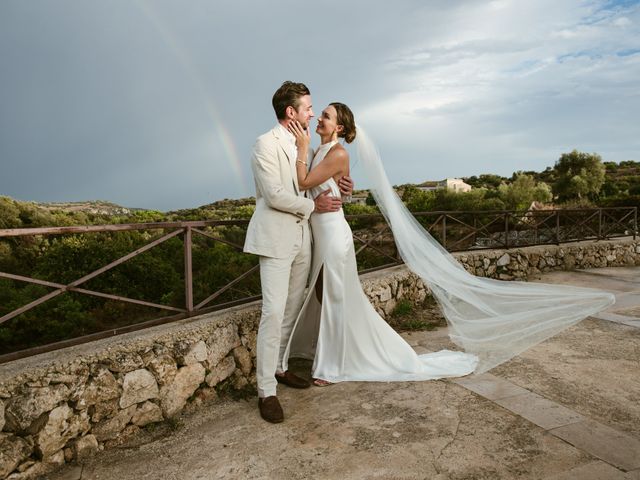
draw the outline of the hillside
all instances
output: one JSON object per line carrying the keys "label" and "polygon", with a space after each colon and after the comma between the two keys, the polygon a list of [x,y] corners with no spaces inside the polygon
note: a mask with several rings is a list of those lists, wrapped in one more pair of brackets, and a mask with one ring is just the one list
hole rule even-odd
{"label": "hillside", "polygon": [[[9,228],[108,223],[130,223],[159,221],[249,219],[255,207],[255,198],[225,199],[190,209],[182,209],[165,212],[127,207],[101,200],[74,202],[41,203],[20,201],[4,196],[0,196],[0,228]],[[626,205],[635,205],[640,194],[640,162],[630,161],[617,162],[604,162],[605,170],[605,180],[596,203],[603,206]],[[493,208],[501,208],[495,201],[501,184],[510,185],[519,174],[527,174],[534,178],[536,182],[543,182],[551,186],[555,180],[553,167],[548,167],[543,172],[527,171],[515,172],[510,178],[492,174],[485,174],[461,178],[475,189],[486,189],[485,199],[494,199]],[[345,208],[347,213],[370,213],[362,206],[348,204]],[[441,209],[455,209],[456,202],[448,201],[434,207]],[[400,186],[401,193],[407,188],[434,181],[433,180]],[[366,196],[367,190],[356,190],[353,196]]]}
{"label": "hillside", "polygon": [[80,212],[95,215],[127,215],[134,211],[139,211],[144,209],[132,208],[128,208],[106,201],[96,200],[98,201],[69,202],[34,203],[39,207],[53,212],[57,211],[71,213]]}

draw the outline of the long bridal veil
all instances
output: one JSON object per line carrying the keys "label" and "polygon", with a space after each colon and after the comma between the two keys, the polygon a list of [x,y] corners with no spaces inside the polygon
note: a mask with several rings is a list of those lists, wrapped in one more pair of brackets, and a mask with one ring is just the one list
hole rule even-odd
{"label": "long bridal veil", "polygon": [[382,213],[391,227],[399,253],[409,269],[423,279],[440,305],[449,326],[449,337],[467,352],[479,356],[479,361],[475,373],[485,372],[615,302],[615,296],[606,292],[572,286],[502,281],[478,277],[468,273],[415,219],[402,202],[388,180],[376,147],[361,127],[357,126],[356,145],[359,159],[371,183],[371,191]]}

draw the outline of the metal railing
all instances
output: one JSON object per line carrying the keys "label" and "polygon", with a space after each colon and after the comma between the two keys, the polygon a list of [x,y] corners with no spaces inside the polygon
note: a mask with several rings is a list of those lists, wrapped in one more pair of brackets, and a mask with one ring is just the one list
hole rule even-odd
{"label": "metal railing", "polygon": [[[601,240],[629,236],[637,237],[637,207],[613,207],[612,208],[509,211],[439,212],[422,212],[414,214],[418,220],[424,219],[423,224],[440,242],[448,251],[457,251],[473,249],[510,248],[549,244],[557,244],[588,240]],[[433,221],[427,220],[434,217],[438,217]]]}
{"label": "metal railing", "polygon": [[[249,220],[225,220],[221,221],[193,221],[37,228],[0,229],[0,241],[18,237],[54,236],[112,232],[165,230],[161,236],[107,264],[70,282],[55,282],[7,272],[0,272],[0,278],[54,288],[50,292],[0,317],[0,325],[66,292],[70,292],[167,311],[171,315],[70,340],[0,356],[0,362],[45,351],[175,320],[260,299],[261,295],[257,294],[211,306],[212,302],[246,278],[258,271],[259,265],[253,266],[199,302],[194,303],[192,250],[194,234],[226,245],[241,252],[242,246],[215,234],[215,228],[225,226],[246,226]],[[415,218],[449,251],[494,248],[508,248],[586,240],[599,240],[632,235],[636,239],[637,231],[637,207],[621,207],[573,210],[509,211],[443,211],[414,213]],[[185,306],[180,307],[107,293],[81,287],[87,282],[178,235],[183,238]],[[354,241],[360,244],[356,256],[368,249],[378,255],[376,264],[372,266],[365,261],[361,273],[403,263],[395,246],[390,228],[379,215],[346,215],[352,226]]]}
{"label": "metal railing", "polygon": [[[10,229],[0,230],[0,239],[12,237],[44,235],[78,234],[143,230],[173,230],[164,235],[92,272],[66,284],[61,284],[4,272],[0,272],[0,278],[4,278],[51,287],[55,290],[20,308],[6,314],[0,318],[0,324],[45,302],[65,292],[74,292],[89,295],[182,313],[192,313],[201,309],[245,277],[257,270],[257,266],[246,272],[196,305],[193,300],[192,237],[195,233],[229,245],[237,249],[242,250],[241,246],[210,234],[201,227],[227,225],[242,225],[249,222],[241,220],[231,220],[229,221],[203,221],[181,222],[127,224],[92,226],[35,228]],[[85,289],[78,286],[135,257],[151,249],[182,233],[184,239],[185,289],[186,304],[184,308],[179,308]]]}

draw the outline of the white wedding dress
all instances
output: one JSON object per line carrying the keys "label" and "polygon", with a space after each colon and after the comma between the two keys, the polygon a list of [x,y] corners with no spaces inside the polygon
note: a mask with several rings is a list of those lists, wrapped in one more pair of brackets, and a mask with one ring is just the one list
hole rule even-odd
{"label": "white wedding dress", "polygon": [[[286,370],[289,357],[313,359],[312,376],[332,382],[353,381],[399,381],[422,380],[462,376],[473,372],[478,362],[478,357],[472,354],[447,350],[421,355],[416,354],[410,345],[379,316],[362,289],[358,274],[352,232],[344,217],[344,212],[340,211],[331,213],[313,214],[310,219],[313,235],[313,259],[310,278],[310,287],[295,325],[284,355],[284,369]],[[341,196],[335,180],[331,178],[308,192],[312,198],[330,188],[333,196]],[[336,142],[320,145],[311,165],[312,169],[319,165]],[[315,286],[318,275],[322,275],[322,303],[317,300]]]}

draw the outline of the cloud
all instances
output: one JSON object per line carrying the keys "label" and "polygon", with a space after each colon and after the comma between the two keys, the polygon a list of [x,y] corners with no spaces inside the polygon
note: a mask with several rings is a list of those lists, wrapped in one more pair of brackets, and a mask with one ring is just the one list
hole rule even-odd
{"label": "cloud", "polygon": [[[0,3],[0,59],[5,67],[0,82],[0,155],[4,167],[0,182],[0,193],[33,200],[70,200],[102,198],[133,206],[166,209],[194,206],[220,198],[253,195],[249,158],[254,139],[276,123],[269,103],[273,92],[285,78],[309,84],[317,112],[334,99],[349,104],[380,147],[393,183],[493,172],[505,175],[520,169],[543,170],[568,149],[596,151],[607,160],[640,159],[635,117],[640,106],[636,79],[640,77],[640,2],[589,0],[521,2],[508,1],[423,2],[416,0],[388,3],[326,1],[322,7],[283,0],[277,5],[242,0],[232,3],[193,0],[188,6],[167,1],[112,1],[109,5],[66,0],[33,3],[10,0]],[[365,172],[358,172],[357,185],[366,186]]]}
{"label": "cloud", "polygon": [[[589,4],[580,10],[580,5],[564,1],[562,6],[539,4],[523,13],[507,1],[458,11],[453,23],[469,27],[455,31],[455,38],[428,39],[424,44],[401,52],[388,63],[390,69],[410,73],[410,80],[405,80],[406,89],[368,107],[364,115],[378,126],[380,119],[393,117],[395,122],[385,125],[385,140],[393,138],[401,145],[415,143],[414,137],[430,138],[422,144],[425,159],[432,157],[430,178],[448,176],[454,171],[470,174],[492,171],[506,175],[521,167],[540,169],[552,164],[562,151],[574,148],[600,151],[607,159],[620,160],[637,154],[640,145],[634,133],[634,111],[640,104],[634,79],[640,75],[640,63],[634,55],[639,30],[631,28],[638,15],[637,5],[615,6],[608,9]],[[500,7],[500,18],[490,17],[490,11]],[[408,170],[415,175],[415,162]]]}

